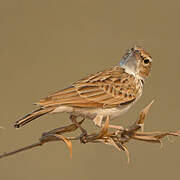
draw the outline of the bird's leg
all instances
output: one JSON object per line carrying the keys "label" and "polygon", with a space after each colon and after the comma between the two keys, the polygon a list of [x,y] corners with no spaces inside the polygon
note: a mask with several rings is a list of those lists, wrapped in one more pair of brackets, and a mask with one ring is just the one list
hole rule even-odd
{"label": "bird's leg", "polygon": [[81,143],[85,144],[87,141],[86,142],[87,131],[80,125],[82,124],[80,124],[76,121],[77,117],[78,116],[70,115],[70,120],[80,129],[82,133],[80,139]]}
{"label": "bird's leg", "polygon": [[103,115],[96,115],[96,116],[93,120],[94,124],[98,127],[101,128],[102,126]]}
{"label": "bird's leg", "polygon": [[[103,119],[103,115],[97,115],[93,120],[94,124],[98,127],[100,128],[104,126],[104,124],[102,124]],[[120,130],[124,130],[125,129],[121,126],[114,125],[110,125],[107,127],[114,129]]]}

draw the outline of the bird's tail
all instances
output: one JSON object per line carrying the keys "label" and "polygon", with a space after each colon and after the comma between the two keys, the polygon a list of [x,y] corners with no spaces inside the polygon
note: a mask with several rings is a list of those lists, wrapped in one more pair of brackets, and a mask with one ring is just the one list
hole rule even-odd
{"label": "bird's tail", "polygon": [[48,108],[40,108],[26,115],[17,121],[15,122],[14,127],[17,128],[21,128],[19,127],[23,126],[28,123],[35,119],[40,117],[41,116],[46,114],[54,110],[54,108],[50,107],[46,107]]}

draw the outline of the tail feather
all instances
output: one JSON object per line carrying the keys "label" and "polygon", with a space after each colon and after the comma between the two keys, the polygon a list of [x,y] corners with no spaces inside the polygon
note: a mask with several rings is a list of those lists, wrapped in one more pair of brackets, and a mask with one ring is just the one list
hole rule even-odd
{"label": "tail feather", "polygon": [[19,127],[23,126],[28,123],[35,119],[40,117],[41,116],[46,114],[54,110],[54,108],[50,107],[48,108],[40,108],[26,115],[17,121],[15,122],[14,127],[17,128],[21,128]]}

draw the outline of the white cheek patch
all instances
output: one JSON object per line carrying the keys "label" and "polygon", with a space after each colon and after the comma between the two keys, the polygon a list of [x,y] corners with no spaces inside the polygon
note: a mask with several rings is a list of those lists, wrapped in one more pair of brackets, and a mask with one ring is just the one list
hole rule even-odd
{"label": "white cheek patch", "polygon": [[123,68],[124,68],[126,73],[131,74],[134,76],[137,74],[137,68],[138,64],[136,63],[138,63],[135,55],[132,54],[130,55],[121,61],[119,65]]}
{"label": "white cheek patch", "polygon": [[124,67],[126,73],[131,74],[134,76],[136,76],[136,72],[130,68],[128,67]]}

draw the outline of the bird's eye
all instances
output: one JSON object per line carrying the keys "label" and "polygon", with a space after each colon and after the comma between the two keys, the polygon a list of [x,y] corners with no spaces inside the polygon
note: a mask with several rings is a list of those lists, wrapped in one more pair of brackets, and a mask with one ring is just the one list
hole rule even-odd
{"label": "bird's eye", "polygon": [[144,59],[144,64],[149,64],[150,60],[149,62],[149,59]]}

